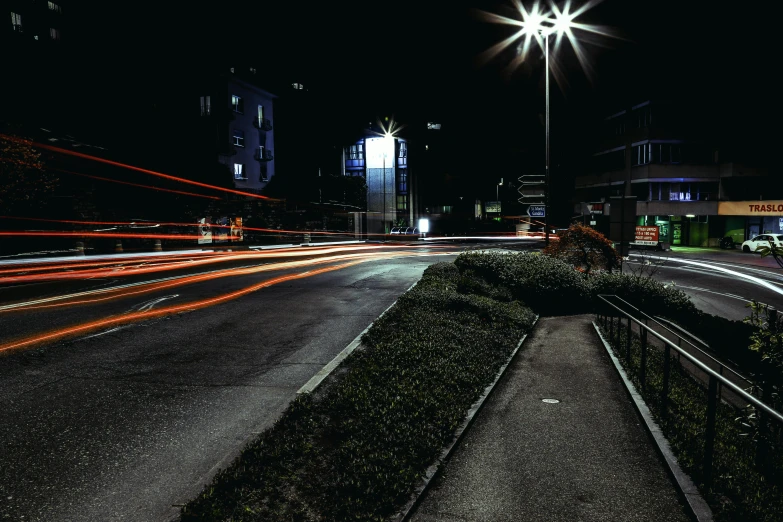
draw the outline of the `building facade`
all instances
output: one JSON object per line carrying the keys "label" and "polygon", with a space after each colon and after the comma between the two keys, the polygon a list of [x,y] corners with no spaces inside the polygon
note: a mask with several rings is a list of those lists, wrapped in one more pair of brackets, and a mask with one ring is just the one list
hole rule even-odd
{"label": "building facade", "polygon": [[393,227],[401,225],[415,227],[419,216],[408,160],[409,143],[406,139],[390,136],[379,136],[369,128],[364,136],[354,143],[343,148],[341,162],[343,176],[361,176],[365,178],[367,186],[367,196],[366,233],[375,234],[389,233]]}
{"label": "building facade", "polygon": [[204,147],[203,153],[214,157],[224,166],[231,183],[237,190],[260,192],[275,174],[274,153],[275,149],[273,104],[276,96],[254,84],[251,75],[256,74],[251,67],[242,74],[233,68],[226,73],[202,80],[198,97],[191,106],[193,111],[198,114],[199,124],[196,130]]}
{"label": "building facade", "polygon": [[[659,241],[664,244],[690,246],[716,246],[722,237],[729,236],[740,242],[752,235],[771,228],[778,233],[780,224],[770,219],[765,222],[759,212],[753,211],[753,205],[765,198],[775,198],[779,191],[770,186],[766,170],[727,159],[723,161],[720,148],[710,136],[708,120],[688,107],[665,101],[648,100],[613,113],[603,120],[596,144],[596,151],[582,170],[575,177],[575,212],[591,219],[598,228],[607,228],[606,215],[611,213],[610,197],[624,196],[636,198],[637,226],[659,226]],[[603,213],[598,216],[591,214],[588,205],[602,203]]]}

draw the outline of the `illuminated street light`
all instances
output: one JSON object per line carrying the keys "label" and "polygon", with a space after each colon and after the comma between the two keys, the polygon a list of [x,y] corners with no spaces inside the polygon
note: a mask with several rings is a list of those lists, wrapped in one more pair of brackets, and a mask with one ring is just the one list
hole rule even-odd
{"label": "illuminated street light", "polygon": [[[522,20],[484,12],[479,12],[486,21],[514,26],[520,28],[514,34],[488,49],[483,55],[486,60],[491,59],[513,43],[523,38],[518,48],[518,55],[511,66],[519,65],[526,57],[533,40],[543,49],[545,60],[545,93],[546,161],[544,202],[545,210],[545,242],[549,246],[549,213],[550,185],[549,181],[550,169],[550,131],[549,86],[550,67],[549,60],[549,44],[550,36],[555,35],[554,52],[558,50],[564,37],[569,41],[585,73],[590,77],[590,69],[583,50],[574,33],[577,29],[583,31],[611,37],[616,37],[612,32],[602,27],[575,22],[574,19],[596,5],[601,0],[590,0],[575,11],[571,12],[571,0],[566,0],[562,10],[550,0],[548,12],[544,10],[537,1],[529,12],[519,0],[515,0],[514,5]],[[560,83],[557,70],[553,70],[554,77]]]}

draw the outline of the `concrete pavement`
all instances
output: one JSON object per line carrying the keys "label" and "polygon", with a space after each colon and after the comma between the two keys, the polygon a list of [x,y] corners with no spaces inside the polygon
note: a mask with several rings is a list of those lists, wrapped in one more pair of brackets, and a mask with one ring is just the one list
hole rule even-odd
{"label": "concrete pavement", "polygon": [[419,522],[490,521],[685,521],[689,519],[676,490],[623,385],[591,324],[592,316],[543,317],[478,415],[473,425],[449,460],[443,473],[426,494],[411,520]]}

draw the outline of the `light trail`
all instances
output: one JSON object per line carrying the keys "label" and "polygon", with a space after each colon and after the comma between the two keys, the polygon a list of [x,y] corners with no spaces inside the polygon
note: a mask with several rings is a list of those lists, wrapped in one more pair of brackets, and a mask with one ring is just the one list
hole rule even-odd
{"label": "light trail", "polygon": [[247,287],[240,290],[228,293],[215,297],[192,302],[180,305],[175,305],[154,310],[125,314],[121,316],[92,321],[5,343],[0,345],[0,353],[74,336],[106,327],[111,327],[174,314],[193,311],[232,300],[273,285],[288,281],[312,276],[349,267],[362,261],[354,261],[299,273],[276,277]]}
{"label": "light trail", "polygon": [[45,144],[20,139],[16,137],[0,133],[0,137],[13,142],[26,144],[34,147],[80,158],[94,161],[105,164],[123,168],[166,179],[201,187],[258,199],[269,200],[276,200],[275,198],[212,185],[170,175],[134,166],[111,160]]}
{"label": "light trail", "polygon": [[215,200],[220,200],[221,198],[217,196],[212,196],[177,190],[151,186],[108,178],[80,173],[62,169],[55,168],[53,170],[79,176],[121,184],[171,193]]}
{"label": "light trail", "polygon": [[[110,270],[110,266],[118,267],[117,263],[107,264],[106,268],[79,270],[82,265],[70,263],[57,266],[70,271],[64,272],[45,272],[49,267],[44,266],[36,267],[22,266],[18,270],[6,269],[0,273],[12,274],[22,272],[27,273],[0,277],[0,284],[62,280],[71,280],[110,276],[115,277],[125,277],[135,275],[161,272],[207,265],[231,261],[254,260],[283,257],[302,257],[334,254],[340,252],[353,252],[366,250],[411,249],[419,249],[421,245],[363,245],[335,246],[320,248],[307,248],[297,247],[275,250],[244,252],[226,252],[196,259],[177,260],[173,262],[161,257],[161,264],[154,265],[148,264],[137,267],[126,267],[122,270]],[[429,248],[450,248],[447,246],[433,246]],[[29,273],[34,271],[46,273]]]}
{"label": "light trail", "polygon": [[[221,278],[255,274],[270,271],[276,271],[342,261],[358,260],[362,262],[399,257],[411,256],[410,253],[359,253],[338,255],[321,258],[267,264],[258,266],[236,268],[181,277],[173,280],[159,281],[137,285],[130,289],[126,287],[115,289],[103,289],[95,290],[92,294],[102,296],[94,298],[48,304],[31,304],[27,306],[20,306],[8,305],[0,310],[0,314],[10,312],[37,310],[79,305],[94,304],[172,288]],[[433,255],[426,253],[415,253],[420,256]],[[74,297],[83,297],[83,293]]]}
{"label": "light trail", "polygon": [[[148,223],[154,223],[147,221],[143,222],[127,221],[100,221],[78,220],[63,220],[40,218],[5,216],[0,216],[0,219],[5,219],[31,221],[66,224],[74,224],[100,226],[127,226],[142,225]],[[272,234],[285,234],[300,235],[304,234],[319,235],[353,235],[353,232],[345,231],[322,231],[300,230],[274,229],[268,228],[248,227],[244,225],[240,228],[244,231],[254,231]],[[223,229],[229,230],[230,225],[225,225],[210,223],[203,224],[199,223],[167,222],[154,222],[156,225],[172,227],[189,227],[198,228],[203,227]],[[387,236],[391,234],[375,233],[367,233],[366,236]]]}

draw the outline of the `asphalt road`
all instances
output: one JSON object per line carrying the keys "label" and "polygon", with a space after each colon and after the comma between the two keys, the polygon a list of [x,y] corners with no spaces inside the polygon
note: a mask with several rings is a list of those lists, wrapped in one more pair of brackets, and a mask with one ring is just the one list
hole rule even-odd
{"label": "asphalt road", "polygon": [[[0,519],[49,521],[170,520],[184,503],[196,495],[220,467],[225,467],[251,437],[270,427],[295,396],[298,389],[334,357],[416,281],[430,263],[453,260],[455,252],[477,244],[413,249],[398,245],[378,249],[385,257],[369,257],[360,263],[321,273],[315,272],[358,260],[351,258],[329,258],[327,254],[283,258],[279,253],[253,263],[245,259],[222,265],[115,276],[111,272],[87,279],[14,283],[0,290],[0,468]],[[141,284],[152,279],[178,285],[166,288]],[[71,327],[98,322],[88,329],[62,336]],[[144,316],[178,306],[177,313]],[[219,278],[239,266],[249,271]],[[192,280],[187,277],[209,272],[208,279]],[[124,264],[122,270],[138,269],[136,261]],[[79,269],[71,266],[55,272],[77,273]],[[122,284],[123,290],[101,293]],[[273,264],[298,261],[299,266]]]}
{"label": "asphalt road", "polygon": [[702,249],[689,249],[684,251],[657,253],[632,253],[629,261],[624,266],[624,272],[648,275],[662,282],[672,284],[687,294],[698,308],[705,312],[740,321],[749,315],[748,305],[753,299],[783,310],[783,271],[772,258],[761,258],[757,255]]}
{"label": "asphalt road", "polygon": [[[15,520],[163,520],[196,494],[226,458],[235,455],[247,439],[270,426],[302,386],[414,282],[429,264],[449,257],[406,257],[365,263],[303,279],[287,281],[215,306],[133,324],[110,333],[94,332],[80,338],[11,351],[0,356],[0,399],[4,406],[0,411],[0,518]],[[1,314],[3,339],[20,331],[33,332],[133,310],[162,296],[151,294],[97,305]],[[269,275],[253,275],[218,279],[163,292],[178,295],[153,306],[208,297],[234,290]]]}

